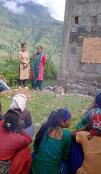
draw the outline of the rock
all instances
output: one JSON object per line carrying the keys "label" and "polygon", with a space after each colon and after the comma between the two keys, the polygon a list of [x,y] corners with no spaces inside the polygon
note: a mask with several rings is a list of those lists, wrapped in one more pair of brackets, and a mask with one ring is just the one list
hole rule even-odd
{"label": "rock", "polygon": [[34,124],[36,128],[38,128],[42,125],[40,123],[36,123]]}
{"label": "rock", "polygon": [[46,87],[51,91],[55,91],[56,90],[55,87],[51,86]]}
{"label": "rock", "polygon": [[[94,83],[93,81],[89,82],[87,82],[79,80],[73,80],[75,81],[71,80],[71,82],[69,79],[65,85],[65,92],[70,93],[77,94],[81,94],[85,95],[94,96],[96,93],[98,83],[97,85],[94,80]],[[101,92],[101,89],[100,90]]]}

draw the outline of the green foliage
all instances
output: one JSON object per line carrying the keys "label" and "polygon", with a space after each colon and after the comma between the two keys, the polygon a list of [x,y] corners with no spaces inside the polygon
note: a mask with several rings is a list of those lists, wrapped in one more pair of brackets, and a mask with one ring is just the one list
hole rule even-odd
{"label": "green foliage", "polygon": [[16,57],[17,59],[19,48],[20,50],[20,45],[22,42],[26,42],[31,57],[34,52],[35,52],[35,48],[40,45],[42,45],[44,49],[44,53],[46,54],[47,58],[51,59],[55,64],[58,68],[59,64],[59,57],[61,49],[62,37],[63,27],[63,23],[55,20],[51,18],[46,8],[38,6],[39,5],[30,4],[28,3],[25,7],[25,13],[21,15],[17,15],[10,13],[7,9],[3,8],[2,4],[0,2],[0,61],[7,54],[7,58]]}
{"label": "green foliage", "polygon": [[[16,59],[11,59],[13,58],[5,60],[5,64],[0,64],[0,70],[1,68],[0,74],[2,71],[2,75],[6,78],[8,85],[12,86],[16,86],[18,84],[19,74],[19,61]],[[48,81],[52,80],[56,80],[57,78],[57,70],[54,64],[51,60],[48,59],[46,64],[45,67],[45,80],[49,80]]]}
{"label": "green foliage", "polygon": [[16,85],[18,81],[19,67],[19,63],[17,59],[13,60],[14,59],[8,59],[6,60],[4,65],[0,65],[0,67],[3,66],[2,75],[6,78],[8,85],[13,86],[15,86]]}
{"label": "green foliage", "polygon": [[20,48],[20,44],[23,42],[27,43],[28,50],[30,54],[30,57],[32,57],[36,50],[35,50],[37,46],[42,45],[44,49],[44,53],[45,53],[48,60],[46,65],[45,68],[45,79],[52,80],[56,79],[57,75],[57,70],[59,66],[60,62],[60,54],[62,39],[63,27],[63,23],[55,20],[51,18],[46,8],[40,6],[36,4],[37,5],[28,3],[25,7],[25,13],[21,15],[16,15],[11,13],[6,9],[3,7],[1,1],[0,4],[0,74],[3,74],[7,81],[10,86],[16,85],[18,81],[19,73],[19,63],[17,59],[19,50]]}
{"label": "green foliage", "polygon": [[56,68],[54,64],[51,60],[48,59],[46,64],[45,67],[45,79],[48,80],[56,80],[57,78],[57,73],[58,73]]}
{"label": "green foliage", "polygon": [[[92,101],[93,100],[89,97],[84,96],[84,97],[76,95],[72,96],[67,95],[61,96],[55,94],[47,93],[42,93],[35,91],[37,92],[33,92],[31,96],[31,100],[29,99],[27,103],[27,106],[29,110],[30,110],[32,114],[33,120],[34,125],[39,124],[39,126],[46,120],[49,115],[49,114],[51,111],[61,107],[66,107],[71,111],[72,117],[70,129],[73,130],[74,130],[76,125],[79,121],[81,117],[84,112],[85,109],[88,108],[88,107]],[[6,112],[10,105],[12,98],[12,93],[9,97],[10,93],[8,96],[0,96],[0,102],[2,103],[3,107],[3,112]]]}

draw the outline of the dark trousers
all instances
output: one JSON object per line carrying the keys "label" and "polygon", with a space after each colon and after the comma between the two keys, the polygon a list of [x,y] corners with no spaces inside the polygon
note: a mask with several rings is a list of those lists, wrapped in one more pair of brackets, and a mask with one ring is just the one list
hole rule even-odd
{"label": "dark trousers", "polygon": [[35,80],[37,81],[33,80],[32,81],[32,89],[35,89],[36,91],[37,88],[41,90],[42,92],[43,88],[43,80]]}
{"label": "dark trousers", "polygon": [[69,161],[69,166],[71,170],[71,172],[72,174],[76,174],[77,170],[81,167],[83,163],[84,157],[82,146],[82,145],[78,143],[73,139],[72,138],[71,149]]}
{"label": "dark trousers", "polygon": [[61,174],[69,174],[69,170],[68,161],[66,160],[62,160],[61,165]]}
{"label": "dark trousers", "polygon": [[62,169],[62,174],[76,174],[78,169],[81,167],[83,162],[84,158],[83,150],[81,144],[78,143],[73,139],[72,138],[71,149],[68,160],[66,161],[62,161],[61,165]]}
{"label": "dark trousers", "polygon": [[28,80],[24,79],[26,80],[20,80],[19,82],[20,86],[25,87],[26,81]]}

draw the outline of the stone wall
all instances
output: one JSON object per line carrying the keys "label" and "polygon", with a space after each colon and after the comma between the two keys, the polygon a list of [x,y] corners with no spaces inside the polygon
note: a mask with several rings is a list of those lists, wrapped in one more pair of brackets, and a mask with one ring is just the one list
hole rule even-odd
{"label": "stone wall", "polygon": [[64,26],[64,32],[63,45],[61,58],[60,77],[60,81],[63,82],[63,80],[66,84],[69,80],[77,81],[79,84],[79,81],[87,82],[91,81],[90,82],[91,85],[93,81],[96,81],[96,86],[101,83],[101,64],[90,64],[82,63],[82,59],[83,43],[83,38],[88,37],[92,37],[90,38],[97,37],[101,37],[101,0],[67,0],[66,3],[65,21]]}

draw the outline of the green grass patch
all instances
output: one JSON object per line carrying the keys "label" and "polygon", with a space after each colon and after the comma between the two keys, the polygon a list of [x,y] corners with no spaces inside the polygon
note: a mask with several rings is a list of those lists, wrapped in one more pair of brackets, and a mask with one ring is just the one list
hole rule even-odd
{"label": "green grass patch", "polygon": [[[28,99],[27,106],[27,108],[31,111],[33,120],[33,123],[40,126],[47,118],[49,114],[52,110],[57,109],[61,107],[66,107],[71,111],[72,115],[72,117],[70,129],[75,129],[75,126],[80,119],[84,111],[88,106],[91,102],[92,99],[89,97],[79,96],[75,95],[65,96],[67,95],[61,96],[57,94],[49,93],[33,92],[32,97],[31,99]],[[12,96],[0,96],[0,102],[2,103],[3,107],[3,112],[6,112],[10,105]]]}

